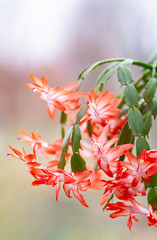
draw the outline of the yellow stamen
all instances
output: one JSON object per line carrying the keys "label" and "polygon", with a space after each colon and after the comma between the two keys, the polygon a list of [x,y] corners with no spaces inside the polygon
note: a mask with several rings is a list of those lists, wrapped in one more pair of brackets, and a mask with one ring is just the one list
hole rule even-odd
{"label": "yellow stamen", "polygon": [[98,143],[94,143],[94,145],[98,148],[100,148],[100,144]]}

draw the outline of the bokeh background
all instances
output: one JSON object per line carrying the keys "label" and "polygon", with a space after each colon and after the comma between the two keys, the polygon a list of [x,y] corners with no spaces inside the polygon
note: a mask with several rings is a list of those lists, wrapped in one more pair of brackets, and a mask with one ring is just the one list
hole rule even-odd
{"label": "bokeh background", "polygon": [[[133,233],[130,233],[126,226],[126,219],[121,218],[114,220],[109,219],[107,211],[104,213],[99,205],[102,194],[91,191],[83,195],[91,208],[85,209],[76,199],[67,199],[61,190],[58,204],[55,200],[55,191],[50,187],[31,187],[32,178],[26,170],[23,163],[6,155],[9,151],[8,144],[20,149],[23,145],[17,141],[19,127],[30,133],[37,130],[48,141],[52,142],[60,136],[59,113],[53,121],[49,119],[45,106],[45,102],[40,101],[32,91],[25,87],[25,83],[30,82],[29,72],[39,77],[45,75],[51,86],[64,86],[76,80],[80,72],[88,65],[98,60],[116,57],[127,57],[145,61],[153,52],[157,51],[157,16],[156,12],[157,6],[157,0],[118,0],[21,0],[0,0],[0,128],[0,240],[32,240],[36,239],[40,240],[85,239],[113,240],[134,239],[156,239],[157,230],[152,227],[148,228],[145,218],[140,218],[140,222],[133,225]],[[95,82],[97,71],[83,83],[83,89],[87,91]],[[157,148],[156,134],[157,130],[155,121],[151,133],[150,144],[152,148]],[[119,85],[114,78],[107,86],[112,90],[119,92]],[[138,76],[139,70],[134,69],[134,78]]]}

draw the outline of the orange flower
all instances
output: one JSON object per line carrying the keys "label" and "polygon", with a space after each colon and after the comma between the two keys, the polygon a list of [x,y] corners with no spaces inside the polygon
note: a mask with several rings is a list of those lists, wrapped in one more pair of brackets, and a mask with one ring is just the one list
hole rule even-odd
{"label": "orange flower", "polygon": [[110,138],[112,138],[116,136],[122,128],[124,125],[126,121],[126,116],[122,116],[121,118],[114,118],[116,119],[106,121],[107,125],[109,125],[110,129],[109,130],[109,134]]}
{"label": "orange flower", "polygon": [[128,220],[127,225],[131,232],[132,224],[132,219],[133,219],[138,222],[139,221],[136,217],[136,215],[144,215],[147,217],[148,223],[149,226],[154,225],[156,228],[157,226],[157,219],[156,215],[157,211],[153,211],[153,209],[150,204],[148,206],[149,210],[148,210],[145,208],[139,203],[135,200],[134,199],[130,199],[130,201],[132,204],[133,205],[128,205],[122,202],[112,203],[107,204],[107,210],[116,211],[111,214],[110,215],[111,218],[115,218],[121,216],[129,216]]}
{"label": "orange flower", "polygon": [[26,86],[30,88],[35,92],[38,92],[40,95],[40,99],[47,101],[47,110],[50,118],[53,119],[55,116],[56,108],[67,113],[68,113],[79,108],[80,106],[79,101],[80,97],[81,97],[85,95],[85,93],[77,91],[75,91],[75,90],[79,83],[77,82],[71,84],[65,87],[61,87],[49,88],[48,82],[44,76],[41,79],[41,80],[34,76],[35,75],[30,74],[30,76],[32,79],[34,83],[27,83]]}
{"label": "orange flower", "polygon": [[107,90],[104,94],[99,91],[98,90],[97,96],[95,93],[93,87],[90,92],[88,94],[89,99],[88,103],[88,107],[85,115],[83,119],[82,118],[82,123],[87,122],[96,122],[100,124],[102,124],[107,120],[114,119],[115,117],[115,116],[119,115],[120,111],[121,110],[115,107],[121,102],[121,99],[119,98],[113,98],[114,94],[114,93],[109,92],[109,90]]}
{"label": "orange flower", "polygon": [[70,191],[71,193],[71,189],[72,190],[74,197],[80,201],[80,203],[86,207],[88,207],[88,206],[83,197],[80,193],[79,191],[85,191],[89,189],[91,184],[90,181],[89,176],[91,175],[92,171],[88,170],[85,171],[82,171],[76,172],[73,174],[70,175],[72,176],[74,181],[70,183],[65,183],[64,181],[63,187],[64,191],[67,196],[67,197],[71,198]]}
{"label": "orange flower", "polygon": [[37,162],[36,158],[35,149],[35,145],[33,149],[33,154],[27,154],[25,150],[24,149],[23,147],[23,153],[16,149],[11,147],[12,146],[9,146],[10,148],[14,153],[15,154],[6,154],[14,157],[15,157],[25,162],[28,170],[35,178],[34,174],[31,173],[32,169],[37,168],[41,166],[41,164]]}
{"label": "orange flower", "polygon": [[120,157],[129,150],[133,147],[133,144],[126,144],[115,146],[111,148],[111,146],[117,142],[118,141],[118,137],[115,137],[107,141],[107,138],[109,134],[109,127],[110,126],[106,125],[103,130],[100,136],[98,137],[92,135],[93,149],[94,156],[97,158],[98,164],[101,170],[102,169],[108,176],[113,177],[114,174],[119,172],[120,170],[118,158]]}
{"label": "orange flower", "polygon": [[107,210],[116,211],[111,214],[110,215],[111,218],[115,218],[121,216],[129,216],[128,220],[127,225],[131,232],[132,224],[132,219],[136,221],[136,222],[140,221],[136,218],[136,215],[144,215],[149,214],[149,211],[146,209],[140,204],[134,200],[133,202],[132,200],[132,206],[130,205],[128,205],[122,202],[112,203],[107,204]]}
{"label": "orange flower", "polygon": [[132,186],[132,182],[134,177],[131,175],[126,175],[125,173],[121,173],[117,176],[116,180],[100,180],[105,183],[104,184],[105,190],[103,194],[104,195],[101,201],[101,205],[105,204],[111,195],[112,193],[119,199],[127,201],[131,199],[133,199],[133,197],[140,196],[145,196],[146,194],[144,182],[140,181],[138,183],[135,187]]}
{"label": "orange flower", "polygon": [[54,144],[51,144],[45,141],[37,131],[37,133],[36,135],[33,131],[31,135],[31,136],[21,129],[20,130],[19,132],[18,132],[21,137],[22,138],[18,138],[21,140],[28,143],[28,147],[29,146],[33,148],[35,146],[36,153],[37,153],[43,157],[49,160],[51,158],[47,156],[47,154],[56,155],[58,151],[60,155],[60,153],[62,149],[62,145],[63,139],[61,139],[57,140]]}
{"label": "orange flower", "polygon": [[154,175],[157,174],[157,150],[155,149],[151,150],[150,150],[146,152],[146,157],[149,162],[152,163],[151,166],[148,171],[148,176]]}
{"label": "orange flower", "polygon": [[53,170],[47,169],[43,169],[43,173],[44,175],[42,176],[39,174],[37,179],[34,181],[32,183],[33,186],[38,186],[42,184],[49,185],[53,186],[51,187],[56,187],[56,199],[58,202],[58,197],[60,189],[60,183],[63,182],[63,188],[65,193],[67,197],[71,198],[70,192],[72,191],[75,198],[79,200],[81,204],[85,206],[85,207],[89,207],[88,206],[83,197],[80,193],[79,191],[84,191],[88,190],[91,184],[90,181],[89,176],[91,175],[92,171],[89,170],[77,172],[73,174],[74,173],[69,173],[63,170],[59,169],[51,169]]}
{"label": "orange flower", "polygon": [[148,169],[153,166],[154,168],[154,164],[150,164],[146,159],[145,154],[146,154],[146,150],[144,149],[141,153],[138,159],[130,152],[126,152],[125,155],[128,158],[129,162],[121,161],[119,161],[120,166],[125,167],[127,169],[126,174],[131,175],[134,177],[131,185],[135,187],[141,179],[142,179],[148,182],[151,182],[152,178],[151,180],[150,175],[148,177],[147,173]]}

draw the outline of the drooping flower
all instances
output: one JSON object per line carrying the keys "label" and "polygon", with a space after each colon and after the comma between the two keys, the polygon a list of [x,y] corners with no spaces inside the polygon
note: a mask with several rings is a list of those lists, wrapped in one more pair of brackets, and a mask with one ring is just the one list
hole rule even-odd
{"label": "drooping flower", "polygon": [[37,153],[43,157],[49,160],[49,159],[52,159],[46,155],[48,154],[55,155],[58,153],[56,152],[61,152],[62,149],[62,145],[63,139],[60,139],[55,142],[56,143],[51,144],[44,140],[39,133],[35,134],[36,133],[32,132],[31,135],[27,134],[26,132],[21,129],[20,128],[19,132],[18,132],[21,137],[20,140],[24,142],[27,142],[29,147],[33,148],[35,146],[36,153]]}
{"label": "drooping flower", "polygon": [[85,191],[89,189],[91,185],[89,177],[91,175],[92,171],[90,170],[85,170],[87,171],[82,171],[76,172],[73,174],[70,175],[72,176],[74,181],[70,183],[65,183],[64,181],[63,187],[64,191],[67,196],[67,197],[71,198],[70,192],[72,191],[75,198],[77,198],[80,202],[80,203],[86,207],[88,207],[88,206],[83,197],[80,193],[79,191]]}
{"label": "drooping flower", "polygon": [[[133,198],[140,196],[146,196],[146,192],[144,180],[151,182],[151,176],[157,173],[157,150],[153,150],[149,151],[143,150],[138,159],[133,154],[128,151],[132,148],[133,144],[128,144],[118,145],[118,134],[122,128],[126,121],[127,115],[117,118],[121,110],[116,107],[121,102],[121,98],[114,98],[114,94],[107,90],[104,94],[98,91],[97,95],[92,88],[88,95],[88,106],[85,114],[83,118],[84,111],[81,110],[77,115],[74,111],[80,108],[79,98],[87,94],[75,90],[79,83],[73,83],[65,87],[58,87],[50,88],[45,76],[40,79],[32,75],[30,75],[34,83],[25,84],[31,89],[39,94],[39,98],[47,102],[47,110],[49,115],[53,120],[57,108],[67,114],[70,126],[70,134],[65,135],[63,130],[61,136],[65,136],[64,143],[62,138],[53,143],[49,143],[43,139],[39,133],[28,134],[21,129],[19,132],[22,141],[27,142],[34,152],[28,155],[25,150],[21,152],[14,148],[10,147],[13,152],[12,156],[24,161],[30,174],[34,177],[32,184],[33,186],[48,185],[55,188],[56,192],[56,198],[57,202],[61,185],[67,197],[72,198],[71,192],[74,196],[83,206],[89,207],[83,197],[81,192],[90,189],[98,190],[103,188],[104,192],[100,205],[106,204],[107,210],[116,211],[110,215],[113,218],[120,216],[129,216],[128,222],[128,226],[131,231],[132,219],[137,220],[136,215],[145,215],[148,220],[148,225],[155,225],[157,228],[157,214],[156,207],[148,206],[149,210],[146,209]],[[84,159],[75,162],[79,167],[76,172],[62,170],[72,154],[82,155]],[[130,201],[132,205],[120,202],[114,203],[109,203],[113,196],[124,201]],[[47,160],[45,165],[38,162],[37,157],[38,154]],[[123,155],[127,156],[129,162],[120,162],[119,158]],[[93,160],[93,164],[95,168],[88,165],[89,157]],[[74,132],[76,124],[80,129],[79,133]],[[71,158],[71,169],[75,171],[75,167]],[[60,164],[63,158],[63,164]],[[92,137],[90,142],[88,139]],[[75,148],[75,144],[79,146]],[[104,177],[106,173],[107,178]]]}
{"label": "drooping flower", "polygon": [[9,145],[10,149],[15,153],[11,154],[7,154],[10,155],[19,159],[25,162],[28,170],[31,174],[31,171],[32,169],[37,167],[37,168],[41,166],[42,165],[38,162],[37,162],[35,150],[35,145],[33,148],[33,153],[31,154],[27,154],[24,148],[23,147],[23,152],[21,152],[18,150],[10,146]]}
{"label": "drooping flower", "polygon": [[[47,168],[53,167],[58,165],[60,156],[62,151],[62,146],[63,140],[62,138],[57,140],[52,144],[53,143],[49,143],[43,139],[39,133],[36,134],[32,132],[31,136],[21,129],[20,128],[19,135],[22,137],[18,139],[28,143],[28,146],[32,148],[35,146],[35,151],[37,155],[37,153],[41,156],[47,160],[49,160],[49,161],[46,166],[49,167]],[[67,163],[71,155],[71,152],[67,151],[65,154],[65,159]]]}
{"label": "drooping flower", "polygon": [[49,169],[43,168],[45,169],[42,169],[43,174],[42,176],[39,174],[36,180],[32,182],[33,187],[34,186],[38,186],[43,184],[47,185],[51,185],[52,187],[56,187],[56,199],[58,202],[58,197],[60,189],[60,184],[61,182],[70,183],[74,181],[74,180],[70,175],[70,174],[60,169]]}
{"label": "drooping flower", "polygon": [[109,215],[111,216],[109,217],[114,218],[122,216],[129,216],[127,224],[131,232],[132,224],[132,219],[138,222],[139,221],[136,217],[136,215],[143,215],[148,216],[150,215],[148,210],[143,207],[143,206],[133,199],[131,200],[132,206],[122,202],[112,203],[107,204],[107,210],[116,211],[113,213]]}
{"label": "drooping flower", "polygon": [[65,193],[67,197],[71,198],[70,192],[72,191],[75,198],[79,200],[81,204],[85,206],[85,207],[89,207],[88,206],[83,197],[80,193],[79,191],[85,191],[91,186],[89,176],[91,175],[92,171],[89,170],[77,172],[73,174],[74,173],[69,173],[63,170],[59,169],[43,169],[43,172],[45,175],[41,177],[40,175],[34,182],[33,180],[32,185],[37,186],[42,185],[40,184],[51,185],[52,187],[56,187],[56,199],[58,202],[58,197],[60,189],[60,183],[63,182],[63,188]]}
{"label": "drooping flower", "polygon": [[79,101],[80,97],[84,96],[86,94],[85,93],[77,91],[75,91],[75,90],[79,83],[77,82],[75,82],[65,87],[61,87],[49,88],[48,82],[44,76],[41,79],[41,80],[34,76],[35,75],[30,74],[31,79],[32,77],[33,83],[27,83],[26,86],[30,88],[35,92],[38,92],[40,95],[40,99],[45,100],[47,103],[47,110],[50,118],[53,119],[55,116],[56,108],[67,113],[68,113],[77,109],[80,107]]}

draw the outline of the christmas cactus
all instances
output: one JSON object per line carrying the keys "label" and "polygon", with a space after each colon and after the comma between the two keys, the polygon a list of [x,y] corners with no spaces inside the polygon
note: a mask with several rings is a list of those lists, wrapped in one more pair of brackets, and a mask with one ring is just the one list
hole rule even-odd
{"label": "christmas cactus", "polygon": [[[21,141],[27,142],[32,151],[31,153],[27,153],[24,148],[20,151],[10,146],[13,153],[7,154],[22,160],[26,165],[27,169],[34,179],[32,183],[33,186],[38,186],[42,184],[49,185],[55,188],[57,202],[61,185],[65,193],[68,198],[72,198],[72,194],[83,206],[88,207],[88,206],[81,193],[90,189],[99,190],[103,189],[103,195],[100,204],[104,210],[113,211],[110,215],[111,219],[121,216],[128,216],[127,225],[131,231],[132,225],[132,219],[138,222],[137,215],[142,215],[147,218],[149,226],[153,225],[157,228],[157,149],[150,149],[148,141],[149,134],[152,124],[152,117],[156,118],[157,112],[157,98],[156,94],[157,80],[157,70],[155,60],[153,58],[148,62],[142,62],[130,59],[110,59],[97,62],[86,68],[79,76],[77,81],[65,87],[58,87],[51,88],[44,76],[40,79],[31,74],[30,76],[33,82],[25,85],[35,92],[39,94],[39,98],[46,101],[48,114],[54,120],[56,109],[61,110],[61,116],[60,120],[61,128],[61,138],[52,143],[46,142],[39,133],[33,133],[30,135],[21,129],[19,133]],[[105,66],[105,68],[98,78],[95,87],[89,90],[88,94],[78,90],[82,82],[90,73],[101,65]],[[122,88],[122,93],[114,98],[114,93],[107,90],[103,91],[105,84],[116,72],[118,80]],[[141,67],[142,71],[139,79],[135,81],[129,68],[133,65]],[[138,201],[138,196],[147,197],[148,204],[148,208],[143,207]],[[44,166],[38,161],[38,155],[46,160]],[[80,98],[82,98],[82,102],[80,104]]]}

